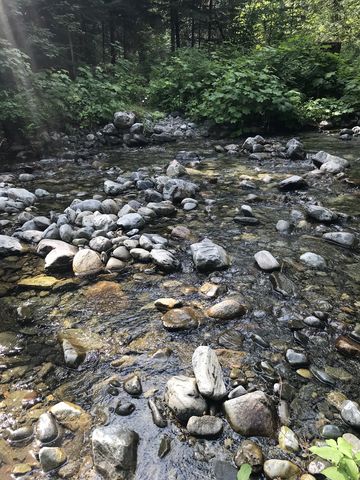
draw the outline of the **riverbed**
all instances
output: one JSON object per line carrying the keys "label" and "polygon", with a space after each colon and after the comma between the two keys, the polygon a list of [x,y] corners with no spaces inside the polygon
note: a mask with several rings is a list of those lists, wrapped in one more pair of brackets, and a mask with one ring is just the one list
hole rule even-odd
{"label": "riverbed", "polygon": [[[192,375],[191,356],[198,345],[208,345],[219,352],[227,389],[242,384],[248,391],[262,390],[277,401],[279,396],[274,390],[274,383],[287,383],[293,388],[289,399],[290,425],[300,441],[301,451],[294,454],[280,450],[276,438],[255,438],[267,458],[288,458],[305,469],[310,442],[320,437],[321,428],[327,424],[337,425],[342,432],[351,431],[329,400],[336,391],[355,401],[359,400],[360,384],[359,356],[345,356],[335,348],[336,339],[353,331],[359,319],[360,295],[360,253],[358,247],[349,249],[323,241],[323,232],[344,230],[358,235],[360,222],[360,137],[344,143],[335,135],[307,134],[300,136],[309,154],[322,150],[346,158],[352,167],[342,176],[324,175],[310,177],[308,190],[281,193],[276,184],[289,175],[306,175],[315,168],[310,160],[268,159],[257,163],[243,154],[216,153],[214,147],[218,142],[205,139],[143,149],[107,150],[107,160],[100,165],[88,160],[51,160],[30,164],[35,178],[24,186],[28,189],[43,188],[51,194],[36,204],[36,215],[49,215],[50,211],[62,212],[76,198],[83,199],[103,195],[103,180],[141,169],[162,172],[180,150],[195,151],[202,157],[200,163],[188,167],[189,180],[199,185],[198,208],[187,212],[178,207],[176,216],[165,218],[146,226],[145,233],[157,233],[170,239],[181,262],[181,271],[166,274],[147,264],[131,262],[119,273],[104,273],[79,281],[70,273],[54,274],[57,282],[45,288],[21,285],[21,280],[44,274],[44,260],[32,251],[22,256],[9,256],[1,260],[0,337],[1,372],[0,395],[0,479],[13,478],[14,465],[31,466],[20,478],[42,479],[49,478],[98,479],[92,465],[90,434],[94,426],[119,425],[137,432],[140,437],[135,480],[178,480],[231,478],[218,473],[222,462],[234,467],[233,456],[243,438],[225,422],[222,434],[215,440],[195,439],[170,414],[166,428],[160,428],[153,423],[147,399],[163,396],[167,381],[174,375]],[[8,431],[24,425],[34,425],[41,414],[60,401],[73,402],[90,415],[90,421],[74,432],[67,431],[61,443],[67,454],[66,468],[55,473],[43,473],[36,458],[38,444],[31,442],[24,446],[15,446],[8,442]],[[246,305],[246,315],[220,323],[207,317],[198,328],[181,331],[169,331],[162,325],[162,314],[153,306],[156,299],[170,297],[202,311],[230,295]],[[189,245],[206,237],[222,246],[232,259],[228,269],[207,274],[195,271]],[[299,331],[303,342],[301,348],[309,357],[311,366],[330,376],[333,381],[325,383],[311,373],[299,372],[285,360],[286,349],[299,347]],[[254,253],[269,250],[281,265],[283,291],[276,291],[268,273],[260,270],[254,261]],[[303,206],[319,201],[323,206],[345,215],[341,223],[326,225],[305,218]],[[62,338],[75,339],[85,350],[85,359],[76,369],[65,365],[61,343]],[[121,387],[122,381],[134,372],[141,377],[143,394],[131,399]],[[251,206],[258,225],[242,225],[234,221],[244,203]],[[326,268],[311,268],[299,260],[304,252],[312,252],[324,257]],[[29,169],[29,164],[9,162],[1,166],[2,172],[18,174]],[[132,402],[136,409],[128,416],[118,416],[114,409],[119,401]],[[320,327],[310,327],[302,321],[320,310],[325,318]],[[218,298],[207,297],[199,290],[207,282],[220,286]],[[173,226],[187,226],[192,236],[184,239],[170,237]],[[282,234],[274,227],[279,220],[291,221],[292,229]],[[126,201],[141,198],[136,190],[124,193]],[[159,456],[159,446],[169,444],[166,456]],[[4,229],[7,234],[15,230],[12,223]],[[295,221],[295,210],[304,215]]]}

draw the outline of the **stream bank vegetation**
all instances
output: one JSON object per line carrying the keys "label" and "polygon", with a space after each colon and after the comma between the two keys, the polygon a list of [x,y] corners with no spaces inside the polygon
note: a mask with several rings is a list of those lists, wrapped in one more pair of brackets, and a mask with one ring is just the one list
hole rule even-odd
{"label": "stream bank vegetation", "polygon": [[360,65],[359,54],[360,4],[354,0],[277,1],[262,0],[230,1],[222,0],[184,0],[178,3],[171,0],[119,2],[102,0],[50,1],[2,0],[0,20],[0,124],[2,135],[13,141],[18,135],[30,138],[53,130],[72,131],[80,128],[89,130],[107,122],[116,110],[134,109],[141,118],[149,114],[179,112],[196,121],[207,121],[213,125],[231,127],[237,134],[256,129],[270,130],[297,129],[315,125],[324,120],[334,124],[351,123],[360,112]]}

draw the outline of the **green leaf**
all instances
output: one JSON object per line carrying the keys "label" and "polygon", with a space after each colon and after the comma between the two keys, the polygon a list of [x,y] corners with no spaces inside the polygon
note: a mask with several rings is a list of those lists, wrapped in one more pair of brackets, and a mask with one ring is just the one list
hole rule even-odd
{"label": "green leaf", "polygon": [[309,449],[311,452],[326,460],[330,461],[335,464],[337,465],[343,457],[343,454],[340,452],[335,448],[329,446],[323,447],[318,447],[314,446]]}
{"label": "green leaf", "polygon": [[349,476],[351,480],[358,480],[359,478],[359,470],[354,460],[348,458],[344,458],[340,463],[341,469],[343,471]]}
{"label": "green leaf", "polygon": [[340,436],[337,440],[338,446],[338,450],[342,453],[347,457],[351,459],[353,458],[353,450],[352,445],[343,438],[341,437]]}
{"label": "green leaf", "polygon": [[331,447],[337,448],[337,446],[338,446],[336,441],[333,439],[328,439],[327,441],[326,439],[326,444]]}
{"label": "green leaf", "polygon": [[321,473],[331,480],[348,480],[346,476],[347,475],[345,475],[339,471],[337,467],[329,467],[325,469],[321,472]]}
{"label": "green leaf", "polygon": [[248,480],[250,477],[252,471],[252,467],[248,464],[243,464],[240,469],[237,475],[237,480]]}

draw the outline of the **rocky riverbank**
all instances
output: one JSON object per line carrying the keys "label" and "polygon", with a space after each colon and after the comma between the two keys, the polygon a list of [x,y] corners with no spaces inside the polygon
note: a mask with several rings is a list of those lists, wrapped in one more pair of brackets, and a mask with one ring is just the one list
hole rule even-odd
{"label": "rocky riverbank", "polygon": [[21,478],[124,479],[175,479],[206,478],[235,480],[238,467],[250,462],[255,475],[286,479],[319,474],[324,465],[308,451],[308,446],[344,434],[357,446],[360,421],[358,399],[360,336],[358,325],[359,268],[357,182],[348,174],[357,166],[334,152],[309,150],[299,139],[266,139],[258,135],[236,143],[204,141],[189,146],[148,147],[138,150],[52,159],[21,165],[1,175],[0,226],[2,330],[0,334],[1,372],[1,478]]}

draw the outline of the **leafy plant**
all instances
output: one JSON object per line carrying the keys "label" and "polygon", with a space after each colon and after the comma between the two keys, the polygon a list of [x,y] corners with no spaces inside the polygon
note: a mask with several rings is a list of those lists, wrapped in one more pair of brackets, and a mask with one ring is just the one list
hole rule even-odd
{"label": "leafy plant", "polygon": [[332,463],[333,465],[324,469],[321,473],[331,480],[359,480],[360,476],[359,468],[360,464],[360,453],[354,453],[352,445],[346,441],[343,437],[339,437],[336,441],[331,439],[326,441],[327,446],[320,447],[314,446],[309,449],[311,452]]}
{"label": "leafy plant", "polygon": [[249,479],[252,472],[252,467],[248,464],[244,464],[242,465],[241,465],[240,469],[238,472],[237,476],[237,480],[247,480]]}

